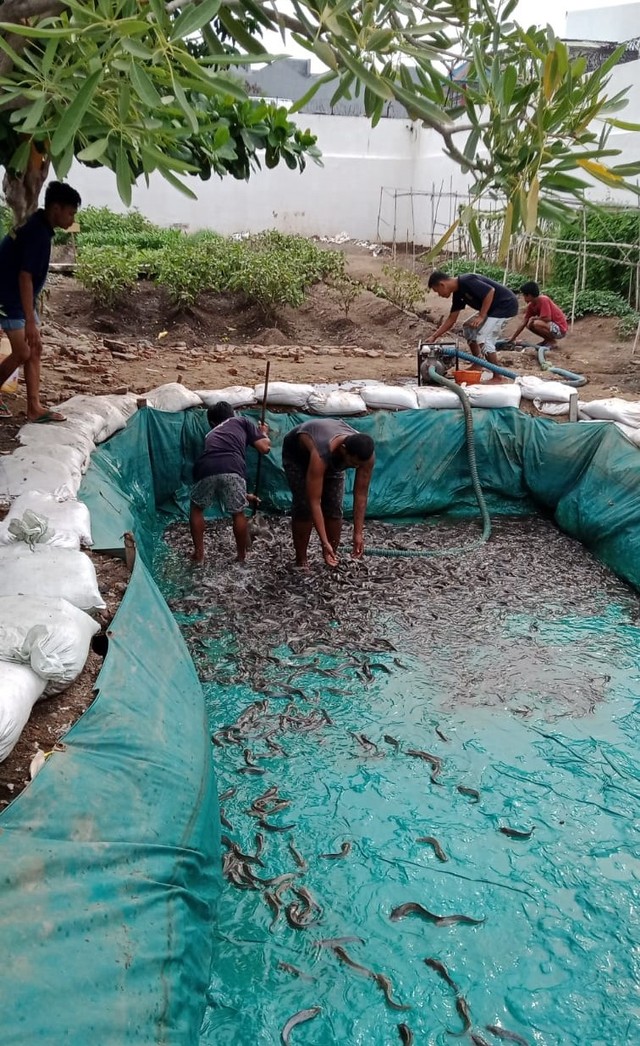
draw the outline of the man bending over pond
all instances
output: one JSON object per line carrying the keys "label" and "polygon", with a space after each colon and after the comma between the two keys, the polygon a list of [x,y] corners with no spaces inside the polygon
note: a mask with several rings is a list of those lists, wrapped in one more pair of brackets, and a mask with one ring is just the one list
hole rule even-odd
{"label": "man bending over pond", "polygon": [[308,565],[307,551],[312,529],[316,530],[321,543],[324,562],[331,567],[337,566],[343,513],[344,471],[348,468],[355,468],[353,556],[359,559],[364,553],[364,522],[371,476],[374,465],[374,442],[370,436],[360,433],[342,420],[334,419],[314,419],[297,426],[284,438],[282,454],[283,466],[293,496],[292,513],[292,533],[297,567],[306,569]]}

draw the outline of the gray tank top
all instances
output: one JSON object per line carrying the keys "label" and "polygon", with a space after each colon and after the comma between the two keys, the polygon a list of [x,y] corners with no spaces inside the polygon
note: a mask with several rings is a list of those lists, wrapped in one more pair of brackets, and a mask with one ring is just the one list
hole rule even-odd
{"label": "gray tank top", "polygon": [[330,443],[334,437],[340,435],[348,436],[356,433],[355,429],[342,420],[326,418],[326,419],[314,419],[297,426],[289,435],[294,436],[298,455],[308,458],[305,450],[300,447],[297,437],[303,433],[312,439],[318,453],[329,469],[333,470],[337,467],[331,456]]}

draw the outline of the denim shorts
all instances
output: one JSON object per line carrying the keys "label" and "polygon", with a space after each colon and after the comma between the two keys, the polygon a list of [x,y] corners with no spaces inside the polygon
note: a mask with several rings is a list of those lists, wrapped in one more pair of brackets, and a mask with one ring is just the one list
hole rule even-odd
{"label": "denim shorts", "polygon": [[[10,318],[0,315],[0,329],[10,332],[22,329],[25,327],[26,321],[24,317],[20,318]],[[40,318],[37,312],[35,314],[36,325],[40,326]]]}

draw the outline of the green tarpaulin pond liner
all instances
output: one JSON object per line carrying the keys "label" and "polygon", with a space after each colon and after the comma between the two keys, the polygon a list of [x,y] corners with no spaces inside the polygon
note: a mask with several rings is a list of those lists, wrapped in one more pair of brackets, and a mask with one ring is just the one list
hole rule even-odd
{"label": "green tarpaulin pond liner", "polygon": [[[180,633],[152,578],[154,550],[166,524],[184,515],[193,465],[207,428],[204,410],[169,415],[144,408],[135,415],[124,430],[95,452],[80,495],[90,508],[96,549],[121,549],[123,532],[133,531],[140,552],[125,598],[111,626],[109,651],[98,681],[98,699],[65,738],[65,751],[53,755],[37,778],[0,818],[3,889],[0,893],[0,920],[5,957],[2,1042],[137,1043],[197,1043],[211,977],[212,935],[221,885],[219,828],[215,773],[202,690]],[[478,470],[491,513],[543,511],[633,585],[640,587],[640,455],[611,424],[559,424],[509,410],[474,412]],[[410,411],[394,414],[381,412],[352,422],[375,438],[376,460],[368,514],[385,519],[414,518],[443,511],[476,512],[467,466],[462,415],[457,411]],[[267,415],[275,450],[263,463],[261,491],[265,511],[286,512],[290,501],[278,452],[285,432],[305,418],[299,414]],[[321,1044],[345,1040],[311,1025],[296,1030],[296,1041]],[[277,1042],[277,1027],[264,1036],[236,1037],[237,1043]],[[530,990],[555,990],[546,973]],[[570,1043],[572,1034],[558,1030],[556,1038],[535,1041]],[[612,1037],[595,1030],[591,1042],[612,1044]],[[548,754],[538,749],[536,772]]]}

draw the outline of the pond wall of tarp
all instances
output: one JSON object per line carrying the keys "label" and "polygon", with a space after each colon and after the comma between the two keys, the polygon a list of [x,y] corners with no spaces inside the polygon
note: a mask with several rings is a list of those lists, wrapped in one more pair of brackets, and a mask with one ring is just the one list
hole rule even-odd
{"label": "pond wall of tarp", "polygon": [[[204,410],[173,414],[139,410],[123,431],[96,452],[80,493],[91,509],[96,549],[121,550],[123,532],[133,531],[140,552],[124,601],[111,626],[109,652],[97,683],[98,699],[65,738],[65,750],[54,754],[37,778],[0,818],[3,889],[0,893],[0,923],[5,954],[3,1042],[189,1043],[196,1042],[210,976],[211,931],[220,879],[217,797],[201,690],[183,640],[148,571],[162,526],[187,508],[191,470],[207,428]],[[543,509],[623,577],[640,587],[640,454],[609,424],[562,424],[504,410],[474,412],[479,474],[492,512]],[[415,517],[444,510],[473,510],[462,415],[458,411],[375,413],[352,423],[375,439],[377,460],[369,502],[369,515],[388,518]],[[283,435],[304,416],[275,414],[268,416],[274,451],[264,462],[261,492],[265,509],[286,512],[289,498],[278,452]]]}
{"label": "pond wall of tarp", "polygon": [[[619,575],[640,587],[640,455],[612,423],[566,423],[530,417],[515,409],[473,411],[477,461],[482,486],[491,512],[547,511],[564,531],[580,540]],[[187,511],[193,463],[201,451],[208,427],[203,409],[171,414],[146,409],[133,416],[126,430],[95,452],[80,494],[91,509],[95,543],[97,549],[121,548],[123,531],[132,530],[147,562],[151,560],[154,542],[161,526]],[[376,444],[376,461],[368,504],[368,516],[378,518],[409,518],[450,511],[474,512],[476,504],[470,481],[463,419],[460,411],[407,411],[395,413],[380,412],[349,421],[354,427],[371,435]],[[267,414],[274,451],[263,461],[260,493],[265,511],[286,512],[291,502],[281,462],[280,446],[287,431],[306,419],[305,414]],[[347,473],[345,510],[350,512],[353,472]],[[253,482],[257,455],[249,451],[249,487]]]}

